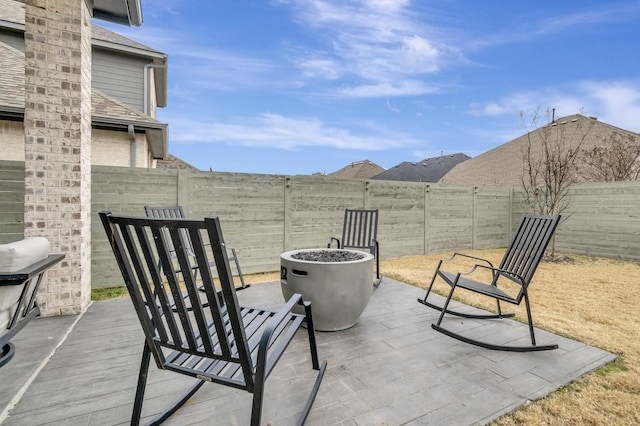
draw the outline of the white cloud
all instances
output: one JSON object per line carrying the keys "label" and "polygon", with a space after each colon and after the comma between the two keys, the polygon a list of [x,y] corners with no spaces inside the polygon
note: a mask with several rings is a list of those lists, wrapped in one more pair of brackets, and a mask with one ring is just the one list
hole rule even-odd
{"label": "white cloud", "polygon": [[[458,55],[457,49],[446,45],[443,41],[434,39],[430,33],[435,33],[425,21],[424,16],[418,17],[415,10],[419,8],[408,0],[347,0],[340,2],[321,0],[281,0],[281,3],[291,5],[295,20],[302,26],[315,32],[322,47],[316,47],[312,50],[299,48],[293,54],[304,58],[293,61],[307,78],[338,78],[362,80],[356,87],[338,89],[339,94],[343,96],[365,97],[386,96],[413,96],[433,92],[424,82],[416,85],[416,81],[439,71],[446,62]],[[317,68],[310,67],[317,58],[324,58]]]}
{"label": "white cloud", "polygon": [[313,58],[303,58],[297,61],[297,65],[303,72],[304,78],[318,78],[326,80],[335,80],[341,78],[341,72],[335,61],[329,58],[317,57]]}
{"label": "white cloud", "polygon": [[416,73],[423,72],[436,72],[439,68],[438,63],[438,59],[441,53],[427,40],[417,35],[412,35],[414,36],[404,38],[402,51],[405,58],[405,64],[411,67]]}
{"label": "white cloud", "polygon": [[410,1],[408,0],[364,0],[364,3],[368,5],[369,7],[373,9],[394,10],[398,10],[405,7],[409,5]]}
{"label": "white cloud", "polygon": [[589,115],[597,115],[600,120],[616,126],[637,132],[640,132],[640,82],[606,82],[588,81],[580,84],[580,88],[589,95],[593,103],[593,111],[589,110]]}
{"label": "white cloud", "polygon": [[468,113],[472,115],[481,116],[495,116],[509,114],[515,113],[513,107],[508,106],[504,103],[500,104],[496,102],[489,102],[485,104],[481,104],[475,103],[471,104]]}
{"label": "white cloud", "polygon": [[571,12],[542,19],[536,19],[529,14],[523,14],[520,22],[505,22],[505,30],[495,32],[491,34],[479,34],[467,40],[467,49],[480,49],[488,47],[522,42],[542,37],[571,32],[587,27],[597,25],[610,25],[635,19],[640,15],[640,5],[636,2],[617,3],[611,2],[602,2],[591,8],[585,6],[582,11]]}
{"label": "white cloud", "polygon": [[203,124],[207,121],[190,118],[186,119],[172,118],[172,142],[177,143],[228,143],[226,144],[281,149],[294,149],[307,146],[326,147],[341,149],[374,150],[395,149],[416,144],[415,140],[403,134],[380,131],[371,136],[364,133],[374,134],[363,127],[362,135],[357,135],[348,129],[331,126],[316,118],[308,118],[286,117],[278,114],[266,113],[257,117],[237,119],[234,123],[215,123]]}
{"label": "white cloud", "polygon": [[425,94],[429,94],[437,92],[437,88],[429,86],[420,81],[410,80],[404,80],[396,83],[390,82],[383,82],[372,84],[366,84],[348,87],[342,87],[337,90],[338,95],[347,97],[360,98],[372,98],[421,95]]}
{"label": "white cloud", "polygon": [[490,116],[511,115],[520,113],[531,114],[540,108],[540,114],[544,114],[547,109],[556,109],[556,117],[580,113],[583,110],[587,115],[596,116],[602,121],[637,133],[640,129],[640,81],[595,81],[591,80],[579,82],[573,85],[558,87],[549,87],[534,91],[519,92],[495,101],[471,104],[466,113],[477,116]]}
{"label": "white cloud", "polygon": [[598,24],[613,24],[631,19],[640,13],[640,9],[638,5],[626,4],[617,4],[613,3],[604,3],[591,10],[576,12],[550,18],[538,23],[535,29],[537,34],[550,34],[557,33],[573,29],[576,27]]}

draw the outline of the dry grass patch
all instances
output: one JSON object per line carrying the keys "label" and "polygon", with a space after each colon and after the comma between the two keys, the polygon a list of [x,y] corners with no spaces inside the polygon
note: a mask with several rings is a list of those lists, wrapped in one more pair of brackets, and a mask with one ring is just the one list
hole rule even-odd
{"label": "dry grass patch", "polygon": [[[616,362],[586,376],[541,400],[530,403],[525,407],[498,420],[495,425],[536,424],[542,425],[559,424],[640,424],[640,323],[638,319],[640,280],[640,263],[572,255],[573,262],[544,262],[540,264],[529,290],[534,326],[607,350],[620,356]],[[440,259],[449,257],[452,253],[435,254],[381,260],[381,269],[385,275],[426,289]],[[495,309],[495,301],[458,290],[456,294],[462,302],[489,310]],[[464,251],[464,253],[488,259],[498,266],[505,249]],[[441,294],[447,294],[450,288],[440,281],[436,290]],[[526,318],[524,307],[517,306],[515,310],[518,319]],[[509,310],[513,305],[504,304]]]}

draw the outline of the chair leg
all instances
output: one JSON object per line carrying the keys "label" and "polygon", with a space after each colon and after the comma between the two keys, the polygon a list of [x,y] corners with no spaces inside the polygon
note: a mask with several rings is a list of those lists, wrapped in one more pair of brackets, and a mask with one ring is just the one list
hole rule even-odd
{"label": "chair leg", "polygon": [[[259,368],[256,372],[250,424],[252,426],[260,426],[261,421],[264,387],[265,382],[264,373],[264,369]],[[299,417],[297,423],[298,426],[303,426],[309,414],[316,397],[326,369],[327,364],[326,360],[315,370],[319,370],[309,396]]]}
{"label": "chair leg", "polygon": [[232,255],[238,274],[241,284],[241,286],[236,288],[236,290],[242,290],[250,287],[250,285],[245,284],[245,283],[236,252],[235,248],[230,248]]}
{"label": "chair leg", "polygon": [[316,397],[325,372],[327,366],[327,362],[325,359],[320,366],[319,371],[317,375],[313,386],[304,408],[298,420],[297,425],[300,426],[304,424],[309,414]]}
{"label": "chair leg", "polygon": [[[499,345],[489,343],[469,338],[449,330],[441,326],[442,321],[452,296],[455,286],[454,284],[443,307],[439,318],[436,324],[432,324],[431,327],[435,330],[456,339],[464,342],[470,344],[488,349],[501,351],[522,352],[541,351],[557,349],[558,345],[556,344],[537,346],[534,338],[530,312],[527,299],[527,310],[529,325],[532,341],[532,346],[521,346]],[[474,316],[474,318],[480,318],[483,316]]]}
{"label": "chair leg", "polygon": [[423,299],[417,298],[418,302],[437,310],[441,310],[442,308],[436,305],[430,304],[432,303],[427,302],[428,297],[432,289],[434,283],[437,277],[437,273],[440,267],[441,261],[440,262],[433,276],[429,286]]}
{"label": "chair leg", "polygon": [[[146,387],[150,362],[151,352],[145,340],[138,381],[133,412],[131,420],[131,425],[139,425]],[[196,393],[205,382],[201,379],[195,384],[170,408],[152,420],[148,425],[158,425],[162,423],[178,410],[181,407]]]}
{"label": "chair leg", "polygon": [[[297,425],[303,425],[309,414],[318,392],[328,364],[325,359],[320,365],[317,349],[313,319],[310,302],[299,302],[304,306],[305,314],[305,320],[309,341],[312,365],[313,369],[318,371],[315,381],[304,407],[297,421]],[[264,364],[259,358],[256,372],[251,419],[251,425],[256,426],[260,424],[265,377],[264,379]]]}
{"label": "chair leg", "polygon": [[500,309],[499,300],[498,303],[498,314],[469,314],[455,311],[447,309],[448,301],[444,307],[439,306],[427,301],[427,299],[432,289],[434,283],[437,277],[440,266],[439,264],[427,290],[425,297],[422,299],[418,298],[417,301],[431,308],[442,312],[444,308],[446,313],[452,315],[464,318],[473,319],[494,319],[511,318],[515,316],[515,313],[507,313],[503,314]]}
{"label": "chair leg", "polygon": [[314,370],[319,370],[319,358],[317,352],[317,347],[315,335],[315,328],[311,308],[311,302],[303,302],[304,307],[305,311],[305,320],[307,324],[307,329],[310,348],[312,359],[312,366]]}
{"label": "chair leg", "polygon": [[440,313],[438,321],[437,320],[437,324],[439,327],[444,317],[445,313],[449,312],[448,309],[447,309],[453,294],[456,287],[455,283],[451,287],[450,291],[445,302],[443,306],[440,310]]}
{"label": "chair leg", "polygon": [[534,330],[530,308],[530,306],[527,294],[525,294],[524,297],[526,310],[527,312],[527,318],[530,332],[531,340],[531,345],[536,346]]}
{"label": "chair leg", "polygon": [[375,279],[373,284],[376,289],[380,284],[382,279],[382,275],[380,273],[380,264],[379,249],[377,241],[375,247],[375,252],[374,254],[376,262],[376,279]]}
{"label": "chair leg", "polygon": [[8,363],[13,357],[15,353],[15,348],[13,344],[11,343],[6,343],[2,348],[2,349],[0,353],[0,367],[1,367]]}
{"label": "chair leg", "polygon": [[305,310],[306,322],[312,360],[312,368],[319,371],[311,391],[304,408],[298,420],[297,425],[303,425],[305,422],[311,409],[316,397],[326,369],[327,363],[325,359],[320,366],[317,350],[317,347],[315,335],[315,330],[310,302],[303,302]]}
{"label": "chair leg", "polygon": [[133,410],[131,421],[131,425],[139,425],[146,386],[150,361],[150,351],[145,340],[139,374]]}
{"label": "chair leg", "polygon": [[262,410],[263,399],[264,385],[264,379],[263,374],[257,372],[256,376],[255,381],[252,404],[250,426],[260,426]]}

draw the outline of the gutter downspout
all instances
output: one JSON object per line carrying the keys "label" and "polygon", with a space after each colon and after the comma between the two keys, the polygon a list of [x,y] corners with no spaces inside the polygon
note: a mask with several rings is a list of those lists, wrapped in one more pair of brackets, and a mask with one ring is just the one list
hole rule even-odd
{"label": "gutter downspout", "polygon": [[128,127],[128,131],[130,143],[130,167],[135,169],[136,165],[136,143],[135,130],[133,125],[129,123]]}

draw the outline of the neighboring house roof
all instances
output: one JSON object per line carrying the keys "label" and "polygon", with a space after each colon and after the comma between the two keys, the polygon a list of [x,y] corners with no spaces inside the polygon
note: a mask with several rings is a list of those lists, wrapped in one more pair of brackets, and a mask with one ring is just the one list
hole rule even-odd
{"label": "neighboring house roof", "polygon": [[199,170],[199,169],[183,160],[169,153],[166,158],[162,160],[158,160],[156,168],[161,169],[170,169],[191,170]]}
{"label": "neighboring house roof", "polygon": [[454,167],[458,164],[471,158],[467,154],[460,153],[442,156],[427,158],[419,162],[403,162],[379,174],[372,177],[372,179],[381,180],[409,181],[418,182],[436,182]]}
{"label": "neighboring house roof", "polygon": [[[92,46],[99,47],[127,53],[148,58],[153,61],[154,65],[153,71],[154,75],[156,94],[156,102],[159,107],[165,107],[167,102],[167,55],[159,51],[125,37],[121,35],[92,23]],[[0,0],[0,27],[24,32],[25,18],[25,6],[23,2],[12,0]],[[114,7],[119,8],[119,4],[132,3],[140,3],[132,0],[127,2],[123,1],[103,0],[101,8],[106,9],[108,4],[111,3],[110,9]],[[98,2],[94,0],[94,11]]]}
{"label": "neighboring house roof", "polygon": [[362,160],[350,164],[335,172],[331,173],[325,176],[335,178],[368,179],[376,175],[385,170],[384,168],[368,160]]}
{"label": "neighboring house roof", "polygon": [[[167,125],[156,120],[95,89],[92,89],[92,123],[93,127],[109,128],[127,132],[129,124],[138,129],[144,131],[147,135],[151,150],[154,158],[163,158],[167,153]],[[25,87],[24,64],[24,54],[17,50],[5,44],[0,42],[0,88],[0,118],[22,120],[24,116]]]}
{"label": "neighboring house roof", "polygon": [[556,119],[553,123],[546,124],[511,141],[457,165],[438,182],[446,184],[475,185],[510,186],[521,186],[524,168],[523,151],[529,144],[529,137],[533,148],[532,154],[534,157],[542,155],[540,130],[549,125],[549,138],[559,139],[567,149],[575,149],[575,147],[582,138],[582,134],[586,132],[586,136],[581,146],[581,150],[590,150],[608,140],[614,133],[638,136],[638,134],[599,121],[594,117],[588,117],[578,114]]}

